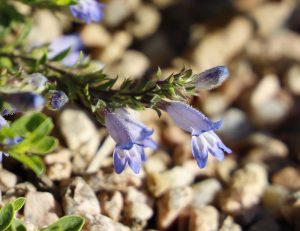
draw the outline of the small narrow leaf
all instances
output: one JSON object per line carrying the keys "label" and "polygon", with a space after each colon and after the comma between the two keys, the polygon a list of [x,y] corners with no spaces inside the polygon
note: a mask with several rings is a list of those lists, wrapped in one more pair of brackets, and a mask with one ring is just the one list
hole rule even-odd
{"label": "small narrow leaf", "polygon": [[12,202],[11,202],[13,206],[15,212],[18,211],[24,206],[25,202],[25,198],[24,197],[20,197],[16,199]]}
{"label": "small narrow leaf", "polygon": [[57,61],[57,62],[61,61],[65,58],[66,58],[69,53],[70,52],[72,48],[70,46],[68,49],[64,50],[51,59],[53,61]]}
{"label": "small narrow leaf", "polygon": [[82,228],[84,224],[84,220],[82,217],[73,215],[69,215],[61,218],[56,222],[53,224],[47,227],[40,230],[41,231],[55,231],[59,230],[64,231],[80,231]]}

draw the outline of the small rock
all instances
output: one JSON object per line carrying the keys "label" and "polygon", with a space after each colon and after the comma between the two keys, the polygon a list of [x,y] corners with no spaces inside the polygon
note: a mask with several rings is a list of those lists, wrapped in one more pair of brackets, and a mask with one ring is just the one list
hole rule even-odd
{"label": "small rock", "polygon": [[285,83],[286,85],[290,91],[292,93],[298,96],[300,95],[300,77],[299,79],[300,73],[300,67],[295,65],[296,66],[292,66],[288,71],[287,75],[285,77]]}
{"label": "small rock", "polygon": [[176,165],[181,165],[185,163],[188,160],[192,158],[192,151],[191,142],[190,140],[186,140],[185,142],[180,145],[177,145],[174,150],[172,156],[173,156],[173,160]]}
{"label": "small rock", "polygon": [[72,171],[72,166],[70,158],[71,158],[71,152],[67,149],[62,149],[52,154],[48,154],[44,159],[47,166],[47,171],[46,173],[50,180],[61,180],[70,178]]}
{"label": "small rock", "polygon": [[157,29],[160,23],[161,19],[161,17],[159,11],[154,7],[150,5],[141,5],[138,10],[134,12],[134,16],[133,14],[134,20],[129,22],[128,22],[126,26],[128,31],[129,31],[136,37],[140,39],[144,39],[148,36],[154,33]]}
{"label": "small rock", "polygon": [[150,172],[154,173],[158,173],[162,172],[166,170],[168,165],[170,164],[171,160],[170,156],[165,152],[161,150],[158,151],[153,154],[155,155],[150,156],[144,164],[144,169],[145,167],[146,172],[150,173]]}
{"label": "small rock", "polygon": [[174,123],[167,115],[163,113],[162,118],[166,123],[166,124],[162,129],[162,135],[163,143],[169,147],[172,148],[177,145],[180,145],[191,139],[189,134],[188,134],[177,126]]}
{"label": "small rock", "polygon": [[19,197],[25,197],[27,193],[31,192],[35,192],[36,191],[36,187],[30,183],[28,182],[23,182],[25,183],[20,183],[16,185],[12,188],[8,189],[5,194],[5,195],[2,196],[2,203],[5,203],[10,201]]}
{"label": "small rock", "polygon": [[111,36],[107,30],[106,29],[106,28],[99,24],[89,24],[84,26],[80,33],[83,44],[87,47],[104,47],[108,45],[109,44],[111,40]]}
{"label": "small rock", "polygon": [[[216,32],[206,34],[201,41],[198,46],[194,49],[193,56],[193,60],[197,66],[202,69],[206,69],[210,68],[214,66],[220,65],[220,63],[225,64],[235,55],[242,50],[249,41],[252,35],[253,29],[252,23],[247,19],[243,17],[234,17],[234,19],[223,29]],[[223,45],[226,44],[226,46]]]}
{"label": "small rock", "polygon": [[246,113],[241,110],[237,108],[231,108],[225,112],[224,117],[224,122],[222,126],[219,131],[222,136],[227,138],[225,139],[234,142],[242,139],[249,135],[251,131],[251,125]]}
{"label": "small rock", "polygon": [[262,202],[264,206],[268,211],[270,213],[275,216],[279,215],[281,209],[286,202],[288,198],[289,194],[289,191],[285,188],[279,185],[269,185],[265,190],[262,198]]}
{"label": "small rock", "polygon": [[166,193],[157,201],[158,211],[158,225],[159,229],[164,229],[170,226],[180,213],[191,203],[193,196],[193,192],[191,188],[186,186],[187,187],[183,187],[177,188],[172,189]]}
{"label": "small rock", "polygon": [[231,216],[228,216],[224,221],[220,229],[218,230],[221,231],[242,231],[242,229],[240,225],[236,224]]}
{"label": "small rock", "polygon": [[268,36],[278,29],[279,28],[287,21],[291,14],[291,13],[295,6],[295,2],[287,0],[288,1],[274,2],[268,2],[265,4],[260,5],[260,6],[255,8],[250,14],[256,22],[258,26],[258,33],[262,36]]}
{"label": "small rock", "polygon": [[47,192],[29,192],[26,196],[26,201],[24,209],[24,216],[25,220],[39,227],[41,227],[49,225],[53,223],[58,220],[61,215],[61,210],[54,198],[53,195]]}
{"label": "small rock", "polygon": [[142,180],[144,177],[144,175],[142,171],[138,174],[133,173],[130,168],[126,168],[122,173],[123,174],[119,174],[115,173],[113,169],[109,169],[111,170],[107,172],[102,171],[98,171],[97,173],[90,175],[86,177],[86,180],[88,184],[93,190],[97,192],[102,191],[106,191],[111,192],[118,191],[125,192],[128,190],[128,186],[140,187],[142,184]]}
{"label": "small rock", "polygon": [[142,53],[138,51],[134,50],[126,50],[122,56],[121,60],[117,63],[106,67],[106,72],[112,76],[114,76],[119,75],[123,77],[127,77],[129,76],[132,78],[138,78],[142,77],[150,65],[150,62],[148,58]]}
{"label": "small rock", "polygon": [[107,46],[104,49],[98,57],[98,59],[102,62],[106,64],[110,64],[120,59],[123,55],[127,47],[131,44],[133,39],[132,36],[132,35],[125,31],[117,31],[113,36],[111,43]]}
{"label": "small rock", "polygon": [[[250,208],[258,204],[264,191],[264,190],[268,183],[267,177],[267,173],[265,168],[258,164],[250,163],[243,168],[236,171],[233,175],[231,180],[229,184],[229,188],[225,191],[220,193],[220,206],[222,210],[226,213],[232,214],[234,215],[241,214],[247,210],[247,208]],[[248,218],[251,219],[250,215]]]}
{"label": "small rock", "polygon": [[105,9],[105,13],[104,20],[105,24],[109,26],[110,27],[115,27],[119,25],[124,20],[131,15],[131,13],[135,11],[138,7],[140,4],[140,0],[112,0],[106,5]]}
{"label": "small rock", "polygon": [[86,220],[86,224],[84,228],[84,231],[130,231],[129,227],[125,226],[122,224],[114,221],[108,217],[104,216],[100,214],[94,215],[86,214],[85,216]]}
{"label": "small rock", "polygon": [[111,194],[105,193],[100,193],[99,198],[99,199],[101,206],[101,210],[103,214],[109,217],[115,221],[117,221],[120,219],[120,215],[122,211],[124,203],[122,194],[120,192],[116,191]]}
{"label": "small rock", "polygon": [[229,105],[230,101],[221,93],[219,92],[215,92],[217,93],[212,93],[208,95],[208,96],[203,103],[203,109],[206,114],[210,116],[218,116],[224,113],[224,112]]}
{"label": "small rock", "polygon": [[264,127],[278,124],[280,122],[287,116],[292,107],[293,102],[290,95],[285,91],[280,88],[280,83],[278,78],[274,75],[267,75],[260,81],[252,93],[250,100],[251,115],[251,119],[259,126]]}
{"label": "small rock", "polygon": [[97,128],[85,112],[75,108],[69,108],[64,110],[63,110],[59,117],[58,122],[59,123],[58,127],[60,128],[61,132],[64,137],[69,148],[74,151],[75,154],[73,163],[75,172],[80,172],[84,171],[88,163],[92,159],[96,152],[101,140]]}
{"label": "small rock", "polygon": [[206,206],[201,208],[195,209],[192,210],[190,219],[189,224],[189,231],[216,231],[218,230],[219,222],[219,213],[217,209],[215,207],[211,206]]}
{"label": "small rock", "polygon": [[228,183],[230,181],[232,172],[237,169],[237,163],[234,159],[227,157],[222,161],[217,164],[217,169],[216,169],[218,177],[224,182]]}
{"label": "small rock", "polygon": [[215,198],[216,194],[222,189],[222,186],[218,180],[211,178],[212,179],[207,179],[193,185],[192,186],[194,197],[192,203],[192,207],[196,208],[200,208],[206,205],[212,203]]}
{"label": "small rock", "polygon": [[69,182],[70,183],[66,182],[63,183],[68,183],[66,187],[63,192],[63,207],[66,214],[76,214],[85,216],[86,215],[95,215],[100,213],[100,207],[99,202],[94,192],[89,186],[82,178],[78,177],[76,177]]}
{"label": "small rock", "polygon": [[14,174],[4,169],[0,169],[0,189],[1,191],[5,191],[10,188],[12,188],[16,185],[17,181],[17,176]]}
{"label": "small rock", "polygon": [[146,225],[146,221],[150,219],[151,218],[153,214],[153,210],[149,204],[147,196],[143,193],[132,187],[130,187],[127,192],[125,199],[125,211],[124,209],[125,216],[125,220],[132,224],[133,223],[138,222],[138,223],[143,225],[144,226]]}
{"label": "small rock", "polygon": [[300,174],[299,170],[293,167],[288,166],[288,167],[283,168],[283,169],[272,176],[272,182],[275,184],[281,185],[290,189],[300,189]]}
{"label": "small rock", "polygon": [[149,173],[147,176],[147,185],[149,190],[155,197],[159,197],[161,195],[169,189],[173,188],[186,186],[191,184],[194,180],[195,175],[192,172],[185,168],[177,166],[169,170],[162,173]]}

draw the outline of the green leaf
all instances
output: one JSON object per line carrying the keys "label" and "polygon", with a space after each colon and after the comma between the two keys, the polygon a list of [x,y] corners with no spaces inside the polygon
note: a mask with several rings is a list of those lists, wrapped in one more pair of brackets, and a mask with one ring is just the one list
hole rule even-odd
{"label": "green leaf", "polygon": [[43,174],[45,170],[45,168],[44,164],[42,160],[39,156],[33,155],[35,156],[29,156],[23,153],[19,153],[11,151],[9,153],[11,157],[12,157],[22,163],[26,166],[32,170],[39,176]]}
{"label": "green leaf", "polygon": [[12,202],[11,202],[13,206],[15,212],[20,210],[24,205],[26,200],[25,199],[24,197],[20,197],[16,199]]}
{"label": "green leaf", "polygon": [[7,203],[0,211],[0,231],[4,231],[5,230],[9,227],[13,219],[14,215],[14,209],[12,204],[11,203]]}
{"label": "green leaf", "polygon": [[[33,143],[39,144],[37,143],[44,138],[47,134],[49,134],[53,127],[53,123],[51,121],[49,117],[44,116],[42,117],[36,117],[37,120],[31,120],[30,123],[27,123],[28,126],[24,128],[28,131],[32,130],[32,132],[28,134],[27,135],[23,141],[13,146],[10,150],[14,151],[15,152],[22,153],[28,151],[32,148]],[[48,140],[44,142],[49,142],[48,144],[48,148],[50,149],[55,146],[56,141],[52,140]],[[41,119],[43,119],[43,121],[37,121]],[[34,130],[31,129],[34,128]]]}
{"label": "green leaf", "polygon": [[51,152],[56,148],[58,144],[58,140],[55,138],[50,136],[46,136],[34,143],[32,143],[31,147],[26,151],[32,153],[37,154],[45,154]]}
{"label": "green leaf", "polygon": [[78,3],[77,2],[76,0],[52,0],[52,2],[58,5],[63,6],[74,4]]}
{"label": "green leaf", "polygon": [[44,121],[48,119],[49,118],[45,115],[41,113],[31,113],[23,116],[11,124],[10,128],[8,129],[10,130],[14,133],[18,135],[23,137],[27,136],[30,132],[32,132],[41,125]]}
{"label": "green leaf", "polygon": [[13,220],[10,226],[7,231],[27,231],[26,227],[24,225],[21,221],[17,219],[13,219]]}
{"label": "green leaf", "polygon": [[74,215],[69,215],[61,218],[56,222],[53,224],[47,227],[40,230],[41,231],[80,231],[82,228],[84,224],[84,220],[82,217]]}
{"label": "green leaf", "polygon": [[50,60],[54,61],[58,61],[57,62],[61,61],[68,55],[72,48],[70,47],[64,50],[58,54],[53,58]]}

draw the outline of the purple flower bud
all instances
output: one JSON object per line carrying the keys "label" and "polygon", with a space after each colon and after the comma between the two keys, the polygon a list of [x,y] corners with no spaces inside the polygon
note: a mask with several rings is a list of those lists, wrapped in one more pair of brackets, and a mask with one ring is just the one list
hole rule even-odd
{"label": "purple flower bud", "polygon": [[84,21],[89,24],[90,23],[93,21],[95,22],[99,22],[102,20],[103,16],[103,9],[105,5],[103,4],[101,4],[95,0],[79,0],[77,5],[71,5],[70,8],[71,13],[74,17]]}
{"label": "purple flower bud", "polygon": [[12,93],[4,95],[3,99],[14,107],[16,111],[20,112],[24,112],[30,110],[39,110],[43,108],[44,104],[44,98],[41,96],[35,93],[29,92],[19,92],[15,93]]}
{"label": "purple flower bud", "polygon": [[204,89],[209,90],[219,87],[228,77],[229,76],[229,72],[226,66],[218,66],[213,68],[212,68],[200,73],[195,76],[194,85],[195,83],[196,88],[200,89]]}
{"label": "purple flower bud", "polygon": [[140,170],[142,162],[146,160],[146,158],[143,147],[156,147],[156,143],[149,137],[152,135],[153,131],[149,129],[144,125],[136,120],[124,109],[118,109],[114,112],[104,111],[105,120],[105,124],[109,133],[117,144],[114,150],[113,156],[115,172],[120,173],[125,169],[127,163],[135,173],[138,173]]}
{"label": "purple flower bud", "polygon": [[35,73],[28,75],[27,78],[28,83],[32,85],[33,87],[38,88],[45,86],[45,85],[48,80],[45,76],[40,73]]}
{"label": "purple flower bud", "polygon": [[73,66],[77,63],[80,58],[80,52],[83,48],[84,47],[79,35],[78,34],[74,34],[72,35],[68,35],[60,37],[52,41],[49,47],[49,50],[48,55],[49,59],[52,59],[59,54],[65,50],[66,50],[70,48],[70,52],[68,54],[61,62],[64,66],[69,67]]}
{"label": "purple flower bud", "polygon": [[222,120],[217,122],[213,122],[200,112],[188,105],[178,101],[164,102],[159,103],[159,106],[168,113],[177,126],[192,134],[192,153],[197,162],[197,163],[200,168],[204,168],[207,164],[208,154],[209,153],[214,156],[218,160],[223,160],[224,156],[224,152],[231,153],[231,150],[225,146],[218,136],[213,131],[216,130],[222,125]]}
{"label": "purple flower bud", "polygon": [[50,90],[46,95],[47,103],[47,107],[52,110],[57,110],[61,108],[68,102],[68,98],[66,94],[62,91],[56,90]]}

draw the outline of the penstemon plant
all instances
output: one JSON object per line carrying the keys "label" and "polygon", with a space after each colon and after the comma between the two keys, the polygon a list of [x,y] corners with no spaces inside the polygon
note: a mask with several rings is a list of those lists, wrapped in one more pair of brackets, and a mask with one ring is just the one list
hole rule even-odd
{"label": "penstemon plant", "polygon": [[[0,17],[5,17],[4,24],[0,26],[0,106],[1,110],[0,123],[0,152],[21,162],[39,175],[43,173],[44,167],[40,156],[50,152],[57,146],[58,140],[49,135],[53,127],[51,119],[40,112],[45,107],[51,110],[59,110],[68,102],[78,102],[88,109],[100,123],[107,127],[108,132],[116,142],[113,154],[113,162],[116,173],[121,173],[127,165],[136,173],[140,171],[142,164],[146,159],[144,148],[156,148],[157,144],[151,138],[153,131],[137,120],[129,113],[127,109],[140,110],[150,108],[156,111],[159,117],[163,110],[168,113],[177,126],[191,134],[192,153],[200,169],[206,166],[209,154],[221,161],[224,157],[224,153],[231,153],[230,149],[224,145],[215,132],[221,125],[222,121],[213,122],[203,114],[186,103],[190,97],[197,94],[197,89],[204,89],[209,90],[220,86],[229,75],[228,70],[225,66],[218,66],[198,74],[193,74],[192,69],[182,69],[178,73],[163,77],[159,68],[155,75],[146,80],[139,80],[125,79],[121,84],[117,86],[118,79],[107,76],[100,65],[92,60],[82,52],[83,45],[78,35],[69,35],[56,39],[50,44],[35,45],[29,44],[26,39],[32,25],[30,15],[23,15],[14,4],[18,1],[2,0],[0,7]],[[45,8],[66,13],[77,22],[88,23],[101,21],[105,5],[95,0],[18,0],[30,7],[32,12],[38,8]],[[15,113],[22,114],[21,118],[9,123],[4,117]]]}

